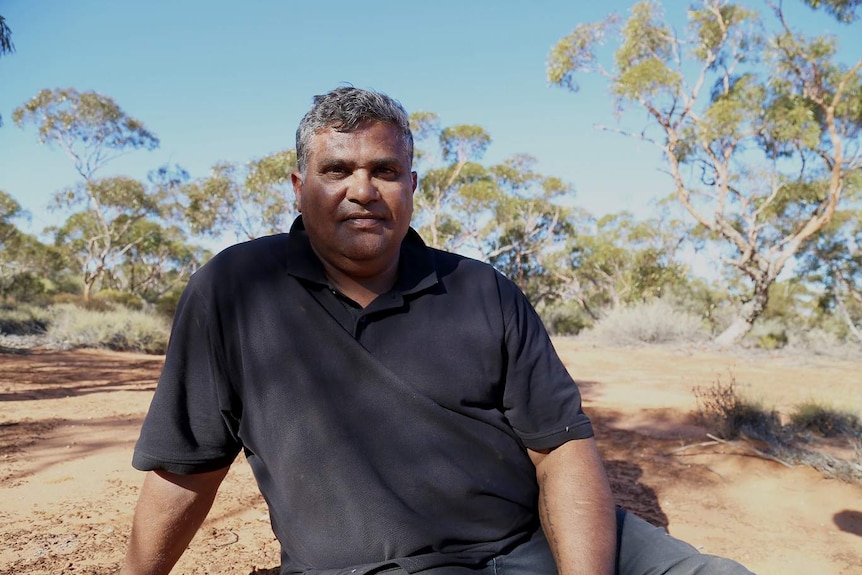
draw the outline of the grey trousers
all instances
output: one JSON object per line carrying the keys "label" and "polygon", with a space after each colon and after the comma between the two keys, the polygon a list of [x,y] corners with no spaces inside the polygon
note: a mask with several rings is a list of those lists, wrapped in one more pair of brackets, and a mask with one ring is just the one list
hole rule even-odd
{"label": "grey trousers", "polygon": [[[617,511],[618,538],[617,575],[753,575],[751,571],[729,559],[700,553],[692,546],[667,534],[665,530],[652,525],[619,507]],[[415,575],[554,575],[557,571],[547,542],[540,528],[530,540],[511,550],[508,554],[497,557],[480,569],[459,566],[439,567],[420,572]],[[387,569],[380,572],[389,575],[407,575],[402,569]]]}

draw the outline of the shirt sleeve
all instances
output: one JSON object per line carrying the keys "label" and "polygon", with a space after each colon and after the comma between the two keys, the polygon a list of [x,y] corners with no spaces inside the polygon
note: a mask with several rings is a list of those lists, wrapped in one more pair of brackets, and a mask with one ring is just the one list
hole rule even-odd
{"label": "shirt sleeve", "polygon": [[507,355],[507,371],[503,402],[506,415],[515,432],[527,448],[538,450],[552,449],[570,440],[593,437],[592,423],[582,409],[579,389],[561,361],[539,316],[518,287],[501,275],[498,281],[502,300],[505,326],[505,351]]}
{"label": "shirt sleeve", "polygon": [[198,291],[200,270],[192,279],[181,298],[175,316],[164,367],[134,451],[132,466],[142,471],[161,470],[179,474],[188,474],[210,471],[230,465],[242,447],[237,436],[240,406],[227,381],[218,333],[216,329],[217,317],[209,307],[206,298]]}

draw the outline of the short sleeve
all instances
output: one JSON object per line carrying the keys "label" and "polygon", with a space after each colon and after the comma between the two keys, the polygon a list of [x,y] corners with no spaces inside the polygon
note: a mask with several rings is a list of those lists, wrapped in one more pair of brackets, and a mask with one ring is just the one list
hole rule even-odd
{"label": "short sleeve", "polygon": [[499,281],[505,328],[505,351],[507,355],[506,376],[503,403],[507,419],[525,446],[534,450],[552,449],[570,440],[593,437],[593,430],[589,419],[582,409],[579,389],[561,361],[539,316],[523,294],[510,280],[500,275]]}
{"label": "short sleeve", "polygon": [[241,407],[231,391],[223,370],[224,360],[215,324],[217,315],[211,310],[205,297],[198,291],[201,271],[193,276],[182,296],[175,315],[164,367],[135,448],[132,464],[135,468],[145,471],[158,469],[180,474],[198,473],[219,469],[231,464],[241,448],[236,431]]}

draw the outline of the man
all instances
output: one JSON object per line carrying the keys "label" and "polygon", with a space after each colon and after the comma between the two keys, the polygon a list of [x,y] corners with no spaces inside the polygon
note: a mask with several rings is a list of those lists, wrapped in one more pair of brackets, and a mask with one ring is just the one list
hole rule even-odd
{"label": "man", "polygon": [[577,389],[557,356],[534,310],[515,286],[487,264],[426,247],[410,225],[417,175],[412,169],[413,143],[406,114],[399,103],[382,94],[346,87],[318,97],[297,130],[298,171],[291,175],[300,213],[289,233],[259,239],[226,249],[193,276],[178,307],[165,365],[132,462],[148,473],[137,505],[123,573],[168,573],[201,524],[234,457],[244,451],[269,506],[273,529],[282,546],[282,573],[320,575],[380,573],[442,575],[528,574],[677,573],[748,573],[735,563],[704,555],[616,508]]}

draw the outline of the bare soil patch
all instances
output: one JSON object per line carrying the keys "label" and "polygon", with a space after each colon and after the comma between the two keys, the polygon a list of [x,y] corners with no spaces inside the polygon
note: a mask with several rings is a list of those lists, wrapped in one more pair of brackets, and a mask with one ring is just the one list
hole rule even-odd
{"label": "bare soil patch", "polygon": [[[771,355],[733,355],[704,350],[678,350],[663,348],[603,348],[569,338],[556,340],[558,350],[582,388],[585,406],[596,424],[600,445],[618,502],[704,551],[736,558],[758,573],[807,574],[859,574],[862,563],[862,488],[828,478],[806,467],[787,468],[734,445],[704,445],[706,431],[691,423],[696,404],[691,389],[734,374],[738,389],[781,410],[811,399],[862,412],[862,361],[841,361]],[[130,467],[131,452],[163,362],[161,357],[95,351],[38,351],[25,355],[0,354],[0,539],[0,574],[108,574],[119,567],[142,475]],[[240,457],[229,473],[210,516],[173,572],[193,574],[277,574],[279,548],[269,527],[266,509],[246,462]]]}

